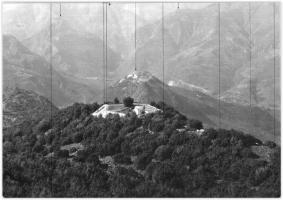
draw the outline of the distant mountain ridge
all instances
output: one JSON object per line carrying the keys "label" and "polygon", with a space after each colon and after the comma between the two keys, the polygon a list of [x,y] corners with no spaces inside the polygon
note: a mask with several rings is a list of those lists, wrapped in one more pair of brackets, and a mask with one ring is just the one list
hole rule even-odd
{"label": "distant mountain ridge", "polygon": [[[164,75],[162,70],[162,25],[161,20],[144,26],[137,30],[138,39],[136,55],[130,54],[118,70],[117,73],[127,72],[137,59],[136,68],[149,71],[160,79],[164,76],[166,82],[180,80],[207,90],[216,97],[220,96],[223,101],[248,105],[250,94],[250,87],[252,88],[251,92],[253,105],[271,109],[275,108],[280,110],[280,78],[279,73],[274,76],[274,72],[273,41],[273,4],[267,3],[251,3],[251,39],[251,53],[250,50],[250,41],[248,9],[248,3],[221,3],[220,16],[221,14],[220,25],[221,28],[219,33],[218,8],[217,4],[212,4],[204,8],[196,10],[186,9],[182,9],[164,16],[164,47],[165,51],[164,66]],[[280,45],[275,45],[275,71],[280,72]],[[280,28],[279,11],[276,4],[275,13],[275,26]],[[277,27],[275,34],[275,44],[280,44],[280,29]],[[276,100],[274,106],[273,97],[274,86],[276,93]],[[250,61],[251,63],[251,74],[250,71]]]}
{"label": "distant mountain ridge", "polygon": [[[190,87],[186,88],[167,85],[150,73],[145,71],[134,71],[107,88],[107,100],[112,101],[116,96],[121,100],[125,97],[130,96],[134,98],[136,102],[141,102],[146,103],[163,101],[163,87],[164,89],[164,101],[169,105],[173,106],[175,109],[184,114],[189,118],[194,118],[202,121],[209,127],[219,127],[219,100],[214,98],[212,96]],[[252,134],[264,140],[273,138],[273,127],[274,119],[276,122],[276,137],[279,137],[280,133],[278,120],[273,118],[273,115],[266,110],[255,107],[252,108],[252,115],[248,106],[220,101],[221,128],[231,128],[243,131],[247,133]]]}
{"label": "distant mountain ridge", "polygon": [[[166,4],[164,20],[165,62],[164,76],[166,81],[183,81],[195,86],[205,89],[215,96],[220,96],[223,101],[246,105],[250,104],[250,90],[253,105],[270,109],[280,110],[280,77],[278,73],[273,77],[273,34],[273,3],[251,3],[251,53],[250,49],[250,43],[248,3],[226,3],[222,2],[220,12],[221,16],[220,43],[220,64],[219,56],[218,5],[213,3],[194,9],[189,5],[181,4],[178,10],[174,4]],[[103,88],[102,39],[102,14],[100,5],[93,5],[78,7],[74,5],[61,5],[64,12],[61,18],[58,14],[59,5],[54,5],[52,16],[52,25],[54,57],[53,61],[54,69],[64,73],[64,76],[72,76],[85,84],[98,90]],[[158,78],[162,80],[162,33],[161,10],[158,4],[152,7],[138,5],[138,9],[145,10],[141,13],[137,13],[137,30],[134,29],[133,6],[113,5],[109,6],[108,21],[108,78],[112,80],[118,80],[133,69],[135,59],[137,69],[149,71]],[[50,36],[50,22],[43,17],[49,13],[49,6],[42,6],[38,8],[30,7],[21,8],[20,15],[28,15],[21,20],[16,13],[6,11],[5,16],[12,18],[5,21],[5,31],[20,37],[20,33],[25,33],[20,41],[32,51],[49,60]],[[280,71],[280,45],[275,45],[275,73]],[[279,6],[275,3],[275,25],[279,28]],[[280,29],[276,28],[275,33],[275,44],[280,44]],[[251,80],[250,82],[249,56],[250,52],[252,59]],[[134,33],[137,37],[136,53],[134,47]],[[31,27],[39,21],[38,28],[32,31]],[[272,98],[275,87],[275,106]],[[37,9],[41,10],[40,15],[36,15]],[[96,78],[86,80],[85,76]],[[219,63],[220,65],[221,76],[219,76]],[[25,28],[32,33],[28,34]]]}
{"label": "distant mountain ridge", "polygon": [[[252,67],[250,72],[249,47],[250,43],[248,9],[248,3],[226,3],[221,3],[220,55],[219,55],[218,5],[213,3],[198,9],[191,9],[182,5],[180,9],[174,7],[173,12],[166,3],[164,21],[164,54],[164,74],[162,68],[162,32],[161,9],[158,5],[150,10],[145,20],[139,15],[137,30],[133,29],[133,10],[129,7],[113,5],[109,6],[108,53],[107,82],[102,60],[102,13],[97,13],[92,10],[95,6],[87,9],[87,13],[82,15],[81,8],[74,5],[64,7],[64,13],[61,18],[55,5],[52,15],[52,30],[47,19],[43,20],[43,16],[49,14],[49,8],[37,15],[38,10],[27,7],[18,14],[26,16],[20,19],[17,13],[5,25],[9,33],[15,33],[20,40],[11,35],[3,35],[3,85],[31,90],[47,98],[51,98],[51,83],[52,89],[53,102],[56,106],[64,107],[76,102],[90,103],[96,101],[103,102],[103,81],[108,86],[107,97],[111,100],[116,97],[132,96],[142,102],[159,101],[163,99],[163,86],[165,101],[190,117],[200,119],[205,123],[215,127],[219,126],[219,116],[221,116],[221,127],[238,129],[248,132],[253,132],[263,138],[272,136],[274,121],[277,136],[280,131],[279,125],[280,117],[280,76],[278,72],[274,77],[274,57],[273,39],[275,39],[275,73],[280,71],[280,46],[279,29],[275,30],[275,38],[273,38],[273,4],[267,3],[251,3],[251,18],[252,34],[251,49]],[[275,25],[278,26],[279,7],[275,3]],[[125,75],[132,70],[134,65],[140,70],[140,74]],[[137,37],[136,53],[134,51],[134,32]],[[53,48],[52,63],[50,62],[50,42]],[[129,10],[129,16],[118,14],[122,11]],[[32,25],[40,22],[37,28],[33,30]],[[54,34],[51,42],[50,31]],[[52,64],[52,84],[50,66]],[[167,84],[162,84],[163,77]],[[96,7],[96,11],[100,11],[100,7]],[[276,115],[273,119],[274,107]],[[25,33],[21,38],[20,32]],[[218,96],[221,100],[219,106]]]}
{"label": "distant mountain ridge", "polygon": [[[37,52],[43,57],[47,60],[50,60],[50,44],[52,44],[52,64],[54,69],[67,75],[72,75],[76,77],[82,77],[91,76],[102,77],[103,73],[103,62],[102,58],[103,50],[103,42],[101,38],[95,35],[82,32],[76,29],[71,26],[71,22],[64,18],[55,22],[52,27],[52,41],[50,41],[50,27],[46,27],[41,31],[35,35],[33,35],[29,38],[24,40],[23,43],[26,46],[33,52]],[[116,68],[121,58],[119,54],[115,52],[108,46],[107,50],[108,56],[108,70],[111,71]]]}
{"label": "distant mountain ridge", "polygon": [[52,101],[57,106],[66,106],[75,102],[79,102],[100,101],[100,92],[83,83],[78,79],[60,73],[50,65],[50,63],[40,56],[32,52],[20,43],[14,36],[8,35],[3,35],[3,83],[4,87],[18,87],[23,89],[35,91],[37,93],[44,96],[50,100],[51,94],[51,79],[52,81]]}

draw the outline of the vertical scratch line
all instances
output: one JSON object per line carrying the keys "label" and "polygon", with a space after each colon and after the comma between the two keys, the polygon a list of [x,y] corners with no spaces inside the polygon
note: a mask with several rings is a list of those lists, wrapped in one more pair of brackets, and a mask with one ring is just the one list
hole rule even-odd
{"label": "vertical scratch line", "polygon": [[134,34],[135,40],[134,44],[135,46],[135,72],[137,70],[136,65],[136,30],[137,32],[136,23],[136,1],[135,3],[135,19],[134,23],[135,29],[135,36]]}
{"label": "vertical scratch line", "polygon": [[164,52],[165,49],[164,44],[164,4],[162,1],[162,58],[163,58],[162,62],[163,78],[163,113],[164,111],[165,96],[165,92],[164,89],[165,91],[164,74],[164,63],[165,65],[164,60],[165,58],[164,57],[165,53]]}
{"label": "vertical scratch line", "polygon": [[[50,3],[50,17],[49,15],[50,19],[50,82],[51,80],[50,87],[50,115],[51,127],[53,126],[53,122],[52,115],[53,109],[52,105],[53,100],[52,91],[53,91],[52,84],[53,80],[52,79],[52,57],[53,53],[52,38],[52,3]],[[50,182],[51,189],[50,187],[51,191],[51,195],[53,192],[53,184],[52,186],[53,178],[53,165],[54,165],[53,163],[52,156],[50,156],[52,169],[51,174],[51,184]]]}
{"label": "vertical scratch line", "polygon": [[220,34],[220,30],[221,32],[220,27],[221,29],[220,24],[220,1],[218,4],[218,22],[219,20],[218,27],[219,25],[218,30],[219,45],[218,43],[219,46],[218,59],[219,64],[218,62],[219,65],[218,70],[219,75],[218,86],[218,93],[219,91],[218,98],[219,98],[218,101],[218,110],[219,114],[218,112],[219,117],[218,115],[219,119],[219,130],[221,127],[221,118],[220,103],[220,91],[221,93],[220,88],[221,90],[220,86],[221,74],[220,67],[221,63],[220,62],[221,57],[220,53],[221,55],[220,44],[221,46],[220,39],[221,35]]}
{"label": "vertical scratch line", "polygon": [[276,54],[276,38],[275,40],[276,35],[275,31],[276,27],[275,19],[276,20],[275,2],[273,2],[273,18],[274,16],[273,24],[274,22],[273,26],[274,30],[273,29],[274,35],[273,34],[274,38],[273,37],[274,41],[273,40],[274,47],[273,51],[274,63],[274,111],[273,115],[274,119],[274,143],[276,138],[275,139],[276,129],[275,131],[276,123],[275,119],[276,115],[276,111],[275,113],[276,105],[275,107],[276,102],[275,97],[276,99],[276,86],[275,88],[276,84],[276,56],[275,58]]}
{"label": "vertical scratch line", "polygon": [[103,76],[103,100],[105,104],[106,102],[105,87],[106,83],[105,85],[105,31],[104,33],[105,29],[105,22],[104,15],[105,17],[104,8],[104,2],[102,2],[102,22],[103,20],[102,29],[103,40],[102,47],[103,52],[102,55],[103,53],[102,57],[103,56],[102,60]]}
{"label": "vertical scratch line", "polygon": [[106,97],[106,104],[107,102],[107,81],[108,83],[107,75],[108,55],[108,37],[107,35],[108,23],[107,19],[108,15],[108,7],[106,3],[105,8],[106,8],[105,13],[105,24],[106,22],[105,26],[106,30],[105,29],[106,33],[105,31],[106,46],[105,44],[106,52],[105,51],[106,56],[105,60],[106,66],[105,64],[106,68],[105,74],[106,82],[105,91],[106,95],[105,93]]}
{"label": "vertical scratch line", "polygon": [[[250,95],[249,99],[250,103],[250,112],[251,122],[253,122],[252,104],[252,30],[251,13],[251,4],[249,1],[249,58],[250,62],[249,63],[250,67],[249,65],[250,79],[250,89],[249,87],[250,91]],[[252,127],[252,129],[252,134],[254,131]]]}

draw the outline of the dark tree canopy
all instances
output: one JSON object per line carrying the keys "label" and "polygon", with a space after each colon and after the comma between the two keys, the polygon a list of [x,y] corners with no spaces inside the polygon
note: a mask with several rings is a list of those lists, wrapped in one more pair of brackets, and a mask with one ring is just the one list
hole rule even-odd
{"label": "dark tree canopy", "polygon": [[[270,142],[263,143],[254,137],[235,130],[216,129],[205,129],[201,135],[196,130],[204,127],[199,120],[189,120],[173,108],[161,102],[157,103],[152,102],[154,106],[164,108],[163,112],[152,113],[141,117],[131,115],[121,118],[117,115],[110,116],[106,118],[95,118],[90,114],[100,106],[97,104],[75,104],[56,112],[52,118],[52,123],[46,119],[42,121],[25,123],[18,127],[13,127],[3,130],[3,196],[8,197],[279,197],[281,193],[280,188],[280,157],[280,146]],[[183,132],[177,131],[180,127],[185,130]],[[189,123],[190,129],[184,129]],[[130,102],[134,103],[132,97]]]}
{"label": "dark tree canopy", "polygon": [[134,99],[130,97],[125,97],[123,100],[123,102],[126,108],[127,107],[133,107]]}
{"label": "dark tree canopy", "polygon": [[114,103],[115,104],[119,104],[120,102],[118,98],[116,97],[115,96]]}
{"label": "dark tree canopy", "polygon": [[203,129],[203,125],[201,121],[193,119],[191,119],[190,121],[189,119],[189,124],[190,128],[195,129]]}

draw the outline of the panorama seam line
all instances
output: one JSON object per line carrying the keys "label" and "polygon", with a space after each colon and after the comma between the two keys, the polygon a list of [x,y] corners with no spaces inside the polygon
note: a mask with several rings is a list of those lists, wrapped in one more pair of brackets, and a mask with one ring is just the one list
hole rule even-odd
{"label": "panorama seam line", "polygon": [[[251,122],[253,125],[253,120],[252,103],[252,29],[251,12],[251,2],[249,2],[249,8],[248,6],[249,10],[249,62],[250,60],[249,65],[249,72],[250,78],[249,76],[250,80],[249,80],[250,82],[249,89],[250,94],[249,98],[250,104],[250,114]],[[254,129],[252,126],[251,128],[251,133],[255,132],[254,131]]]}
{"label": "panorama seam line", "polygon": [[137,18],[136,13],[136,1],[135,4],[135,12],[134,10],[135,16],[135,22],[134,20],[135,30],[134,38],[135,42],[134,40],[135,50],[135,72],[137,70],[136,65],[136,30],[137,32],[136,25],[136,16]]}
{"label": "panorama seam line", "polygon": [[164,59],[165,59],[164,56],[165,55],[164,50],[165,50],[164,43],[165,42],[164,37],[164,4],[162,1],[162,65],[163,75],[162,73],[163,77],[162,76],[163,80],[163,112],[164,114],[165,94],[165,85],[164,80],[165,82],[164,77],[164,64],[165,66]]}
{"label": "panorama seam line", "polygon": [[220,42],[221,38],[220,39],[221,35],[221,27],[220,22],[221,24],[221,18],[220,7],[221,3],[219,1],[218,6],[218,37],[219,41],[217,42],[219,42],[218,47],[219,47],[218,51],[219,49],[218,56],[218,75],[219,73],[218,79],[219,77],[218,84],[218,94],[219,92],[218,96],[219,100],[218,98],[218,109],[219,125],[219,130],[221,127],[221,115],[220,98],[221,88],[220,84],[221,78],[221,68],[220,70],[221,64],[221,40]]}
{"label": "panorama seam line", "polygon": [[[52,114],[53,110],[52,106],[53,102],[52,103],[53,98],[52,91],[53,90],[52,85],[52,67],[52,63],[53,59],[52,58],[53,54],[52,37],[52,3],[50,3],[50,21],[50,39],[50,82],[51,80],[50,87],[51,91],[50,92],[50,98],[51,96],[50,105],[50,114],[51,128],[53,124],[53,118]],[[52,186],[53,178],[53,165],[54,165],[53,161],[52,156],[50,156],[51,162],[51,184],[50,182],[51,195],[53,195],[53,184]]]}
{"label": "panorama seam line", "polygon": [[275,23],[276,17],[276,12],[275,14],[276,10],[275,11],[276,7],[276,3],[274,2],[273,2],[273,26],[274,30],[272,31],[274,32],[273,39],[274,44],[273,53],[274,61],[273,59],[274,65],[274,103],[273,101],[274,105],[274,109],[273,107],[274,111],[273,115],[274,125],[273,123],[274,127],[274,141],[275,143],[276,135],[276,120],[275,122],[276,113],[275,108],[276,110],[276,98],[275,100],[276,96],[276,37],[275,39],[276,35],[276,31],[275,33],[276,27],[276,21]]}
{"label": "panorama seam line", "polygon": [[106,81],[105,77],[106,73],[105,70],[106,72],[105,56],[105,4],[106,3],[102,2],[102,12],[103,18],[102,16],[103,24],[102,30],[103,40],[103,46],[102,44],[103,48],[103,57],[102,61],[103,67],[102,65],[103,71],[103,102],[106,103],[106,92],[105,94],[106,88],[105,90],[106,86]]}
{"label": "panorama seam line", "polygon": [[107,3],[105,3],[105,100],[107,104],[107,63],[108,65],[107,60],[107,55],[108,51],[107,47],[108,43],[107,45],[108,41],[107,43]]}

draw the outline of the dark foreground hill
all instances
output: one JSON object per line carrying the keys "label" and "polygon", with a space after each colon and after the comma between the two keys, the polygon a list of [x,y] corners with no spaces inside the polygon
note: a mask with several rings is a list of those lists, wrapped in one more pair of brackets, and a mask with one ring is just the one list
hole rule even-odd
{"label": "dark foreground hill", "polygon": [[[263,143],[252,136],[233,130],[218,130],[210,129],[199,131],[202,126],[200,121],[188,119],[170,107],[164,105],[164,112],[152,114],[139,118],[133,113],[124,118],[115,115],[105,118],[95,118],[90,115],[99,105],[74,104],[53,114],[52,121],[47,118],[42,120],[31,127],[12,128],[5,129],[3,135],[3,196],[8,197],[280,197],[280,147],[271,142]],[[159,103],[154,105],[163,109],[163,105]]]}

